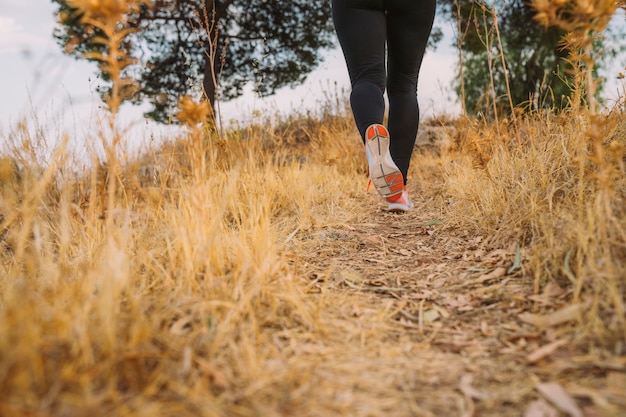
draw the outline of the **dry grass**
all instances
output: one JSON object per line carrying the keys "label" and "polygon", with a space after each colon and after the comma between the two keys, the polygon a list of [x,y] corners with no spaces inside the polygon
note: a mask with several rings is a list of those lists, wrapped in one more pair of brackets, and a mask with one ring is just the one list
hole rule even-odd
{"label": "dry grass", "polygon": [[[314,415],[516,415],[543,397],[534,390],[541,381],[562,383],[592,415],[620,415],[626,404],[614,381],[625,371],[624,281],[625,243],[623,145],[625,139],[622,109],[589,122],[582,116],[528,115],[520,133],[496,138],[493,127],[458,122],[456,150],[440,155],[419,152],[413,161],[411,189],[417,200],[416,214],[392,217],[377,210],[378,198],[365,192],[365,165],[349,117],[330,117],[322,121],[297,116],[275,125],[229,133],[228,140],[194,126],[189,135],[140,158],[120,162],[113,212],[108,212],[106,166],[72,177],[60,147],[49,166],[27,159],[16,149],[2,159],[2,270],[0,284],[0,415]],[[603,158],[594,160],[594,134],[602,137]],[[546,344],[557,352],[541,353]]]}
{"label": "dry grass", "polygon": [[[555,280],[562,285],[574,285],[573,298],[578,301],[582,293],[595,294],[602,303],[594,303],[595,314],[604,316],[605,321],[592,319],[589,323],[596,335],[620,352],[626,333],[624,310],[624,277],[623,264],[626,257],[625,190],[624,151],[625,147],[623,110],[616,109],[609,115],[590,117],[568,113],[560,115],[531,115],[526,118],[518,136],[513,132],[501,140],[489,140],[487,144],[470,146],[480,161],[488,160],[480,176],[466,164],[452,164],[448,174],[451,180],[449,191],[453,196],[452,211],[460,227],[471,225],[490,242],[512,241],[533,249],[528,272],[534,274],[536,291]],[[490,126],[481,126],[478,138],[469,133],[468,143],[481,142],[485,136],[493,138],[497,135]]]}
{"label": "dry grass", "polygon": [[[347,115],[315,117],[296,116],[218,135],[207,107],[185,97],[178,116],[189,132],[135,158],[123,157],[124,132],[117,124],[117,112],[128,83],[117,67],[120,86],[113,86],[107,104],[110,111],[97,138],[105,154],[81,172],[69,161],[63,140],[42,159],[45,134],[20,125],[10,134],[0,164],[0,416],[519,416],[538,417],[559,415],[616,417],[626,414],[626,279],[625,146],[624,101],[608,114],[591,115],[581,108],[562,114],[528,114],[511,123],[502,118],[499,125],[463,120],[454,121],[455,146],[448,152],[416,152],[409,185],[417,210],[401,217],[378,211],[379,197],[365,193],[365,163],[352,121]],[[122,42],[124,26],[104,23],[110,42]],[[118,13],[122,3],[111,0],[107,13]],[[104,66],[117,62],[103,54]]]}

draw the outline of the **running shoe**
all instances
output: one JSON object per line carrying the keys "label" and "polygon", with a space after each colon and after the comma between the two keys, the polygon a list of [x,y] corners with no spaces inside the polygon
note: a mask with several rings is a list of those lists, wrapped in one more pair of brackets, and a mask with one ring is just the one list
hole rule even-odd
{"label": "running shoe", "polygon": [[389,212],[400,213],[407,212],[413,210],[414,205],[410,199],[406,190],[404,190],[400,195],[400,197],[389,203],[387,211]]}
{"label": "running shoe", "polygon": [[404,180],[402,174],[392,158],[389,150],[390,140],[390,136],[388,131],[383,125],[377,124],[373,124],[367,128],[365,136],[365,147],[369,168],[369,173],[370,181],[374,186],[380,195],[390,203],[402,198],[402,194],[404,190]]}

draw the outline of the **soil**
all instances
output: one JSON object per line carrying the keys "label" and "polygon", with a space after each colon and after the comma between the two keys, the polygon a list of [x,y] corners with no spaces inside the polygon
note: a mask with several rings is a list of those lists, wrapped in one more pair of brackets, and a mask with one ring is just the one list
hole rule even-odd
{"label": "soil", "polygon": [[[444,224],[441,209],[433,200],[417,201],[415,211],[405,214],[386,213],[378,196],[371,191],[364,200],[362,213],[349,222],[321,227],[314,239],[317,243],[304,247],[299,256],[312,266],[312,287],[318,286],[325,291],[349,292],[362,301],[360,308],[388,311],[388,343],[409,343],[412,352],[404,356],[408,362],[396,369],[395,379],[409,385],[410,396],[415,406],[406,415],[459,416],[626,416],[626,359],[604,358],[601,353],[588,351],[575,332],[584,305],[571,305],[571,291],[566,285],[550,284],[537,293],[537,284],[525,267],[523,250],[514,242],[504,247],[489,247],[483,236],[466,234]],[[419,189],[413,188],[410,195],[419,195]]]}

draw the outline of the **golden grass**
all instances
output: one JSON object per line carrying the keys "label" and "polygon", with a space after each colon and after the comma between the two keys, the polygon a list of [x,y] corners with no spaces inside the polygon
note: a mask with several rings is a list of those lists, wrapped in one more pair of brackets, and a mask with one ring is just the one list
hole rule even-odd
{"label": "golden grass", "polygon": [[[307,299],[305,287],[283,255],[288,234],[311,228],[315,217],[350,204],[350,194],[329,192],[338,186],[351,189],[352,181],[334,165],[309,164],[284,152],[267,153],[258,140],[242,138],[226,142],[207,140],[203,144],[212,149],[199,157],[195,145],[166,146],[158,152],[162,167],[156,161],[147,169],[169,178],[167,182],[120,187],[114,213],[107,213],[107,200],[92,198],[106,193],[106,181],[86,175],[71,182],[51,183],[46,175],[30,176],[25,168],[18,172],[10,157],[3,159],[3,197],[12,193],[13,199],[3,199],[2,297],[1,301],[2,415],[42,414],[75,415],[98,412],[104,414],[249,415],[267,408],[296,407],[298,396],[305,396],[309,383],[297,369],[309,370],[313,361],[323,361],[324,343],[337,339],[343,344],[351,339],[339,322],[328,329],[323,318],[329,299]],[[304,344],[308,359],[299,365],[299,343]],[[194,166],[201,161],[206,165],[201,175]],[[126,171],[119,178],[132,178],[136,172]],[[346,405],[326,404],[321,407],[349,407],[349,400]],[[303,384],[300,395],[292,389]],[[105,170],[96,170],[94,174],[108,175]],[[331,334],[325,342],[318,335]]]}
{"label": "golden grass", "polygon": [[[365,192],[365,158],[350,117],[325,115],[319,119],[294,115],[283,120],[217,134],[208,107],[184,97],[178,117],[189,132],[135,158],[123,157],[124,131],[117,126],[118,107],[133,88],[122,72],[131,62],[124,58],[125,6],[115,0],[101,0],[105,14],[86,13],[84,23],[101,29],[109,53],[93,56],[115,79],[106,104],[110,112],[98,137],[105,155],[81,172],[68,160],[64,140],[42,159],[45,135],[18,125],[0,162],[0,416],[520,416],[557,415],[556,408],[571,415],[618,417],[626,413],[626,301],[625,124],[623,100],[609,115],[590,115],[580,108],[564,114],[528,114],[512,123],[502,119],[500,125],[464,120],[455,121],[456,147],[448,152],[416,152],[409,185],[417,210],[401,217],[378,211],[379,198]],[[90,8],[95,2],[73,1],[77,7]]]}
{"label": "golden grass", "polygon": [[[546,379],[578,378],[590,361],[598,367],[592,387],[613,370],[625,370],[624,284],[625,238],[623,149],[624,137],[623,113],[617,110],[590,122],[582,115],[528,115],[519,133],[501,126],[506,136],[496,138],[492,126],[458,122],[457,150],[440,155],[417,153],[411,175],[419,217],[385,215],[377,211],[378,198],[364,193],[366,167],[349,117],[329,117],[322,121],[297,116],[271,127],[251,127],[223,139],[197,126],[185,137],[134,160],[120,161],[113,212],[108,212],[107,192],[106,167],[72,177],[61,146],[49,166],[16,157],[18,150],[2,158],[0,326],[0,415],[175,415],[179,416],[324,415],[448,415],[471,406],[487,415],[518,415],[532,396],[533,383],[524,375],[531,370],[514,358],[544,343],[566,340],[581,365],[545,364],[533,370]],[[520,326],[521,311],[542,317],[565,306],[582,304],[582,319],[547,326],[553,330],[535,334],[539,343],[512,347],[489,336],[498,321]],[[492,384],[492,398],[479,404],[458,381],[491,366],[497,351],[505,359],[488,372],[497,378],[515,377],[505,385]],[[504,255],[498,268],[486,252],[519,243],[522,255],[519,271],[488,276],[490,270],[511,266],[511,256]],[[482,337],[465,328],[475,321],[459,313],[448,316],[466,298],[488,303],[477,309]],[[557,285],[564,294],[548,304],[531,302]],[[620,397],[607,397],[603,416],[626,408]],[[490,269],[476,279],[472,265],[456,262],[469,257]],[[606,152],[601,160],[594,160],[593,140],[596,131]],[[506,306],[498,312],[487,307],[495,301]],[[392,254],[403,257],[402,264],[390,261]],[[433,230],[427,220],[443,222]]]}
{"label": "golden grass", "polygon": [[[618,109],[605,116],[587,117],[583,114],[533,115],[526,117],[518,135],[513,132],[501,140],[489,140],[487,144],[470,146],[479,160],[487,160],[482,173],[468,164],[453,164],[449,174],[454,216],[462,227],[472,226],[490,241],[513,241],[532,249],[530,272],[534,275],[536,292],[552,279],[574,287],[573,297],[578,300],[584,288],[596,294],[603,302],[595,306],[611,317],[605,321],[606,327],[593,320],[593,328],[610,344],[623,343],[625,334],[624,297],[625,287],[623,263],[626,256],[626,224],[624,152],[625,147],[623,110]],[[484,136],[492,138],[497,136],[490,126],[482,126],[477,138],[470,132],[468,142],[484,142]]]}

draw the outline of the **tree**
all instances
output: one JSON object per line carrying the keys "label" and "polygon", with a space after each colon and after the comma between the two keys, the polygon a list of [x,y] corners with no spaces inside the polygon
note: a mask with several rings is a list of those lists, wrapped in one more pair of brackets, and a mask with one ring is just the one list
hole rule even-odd
{"label": "tree", "polygon": [[566,74],[572,66],[566,62],[567,52],[559,45],[565,31],[557,28],[545,28],[533,21],[534,11],[525,0],[494,0],[490,5],[472,0],[440,0],[442,11],[458,21],[459,41],[462,54],[462,66],[463,76],[458,79],[457,90],[464,100],[465,107],[470,114],[482,113],[488,115],[522,105],[531,108],[563,108],[571,94]]}
{"label": "tree", "polygon": [[532,107],[561,107],[570,93],[567,83],[565,73],[567,65],[564,59],[568,54],[558,46],[563,33],[555,28],[546,30],[532,20],[533,10],[522,0],[512,0],[505,3],[500,0],[495,0],[491,5],[470,0],[443,0],[442,4],[445,12],[459,21],[460,44],[463,55],[463,78],[458,80],[457,90],[464,93],[465,107],[470,114],[483,113],[488,115],[494,112],[521,105]]}
{"label": "tree", "polygon": [[574,80],[575,102],[585,102],[592,115],[597,110],[595,93],[598,86],[596,68],[598,61],[598,55],[594,50],[594,46],[603,44],[604,37],[602,33],[606,31],[612,18],[620,6],[616,1],[594,0],[585,2],[563,1],[551,3],[544,0],[535,0],[530,3],[536,12],[534,19],[545,27],[557,27],[568,32],[562,41],[563,48],[569,51],[569,61],[576,64]]}
{"label": "tree", "polygon": [[[136,91],[130,99],[133,103],[150,102],[154,109],[147,115],[159,121],[167,122],[170,111],[181,96],[188,94],[201,84],[207,100],[213,105],[217,98],[228,100],[242,95],[246,84],[253,81],[256,92],[262,96],[270,95],[283,86],[294,86],[304,81],[308,73],[318,66],[321,60],[320,50],[334,45],[329,3],[323,0],[156,0],[149,6],[145,4],[128,21],[134,31],[126,37],[124,48],[129,57],[143,63],[130,74],[137,86]],[[93,59],[93,52],[102,52],[103,46],[97,40],[103,35],[98,29],[81,23],[79,11],[67,0],[51,0],[58,5],[56,12],[58,24],[54,34],[58,44],[70,55],[83,59]],[[107,81],[107,73],[102,73],[102,78]],[[119,0],[95,0],[102,2]]]}

